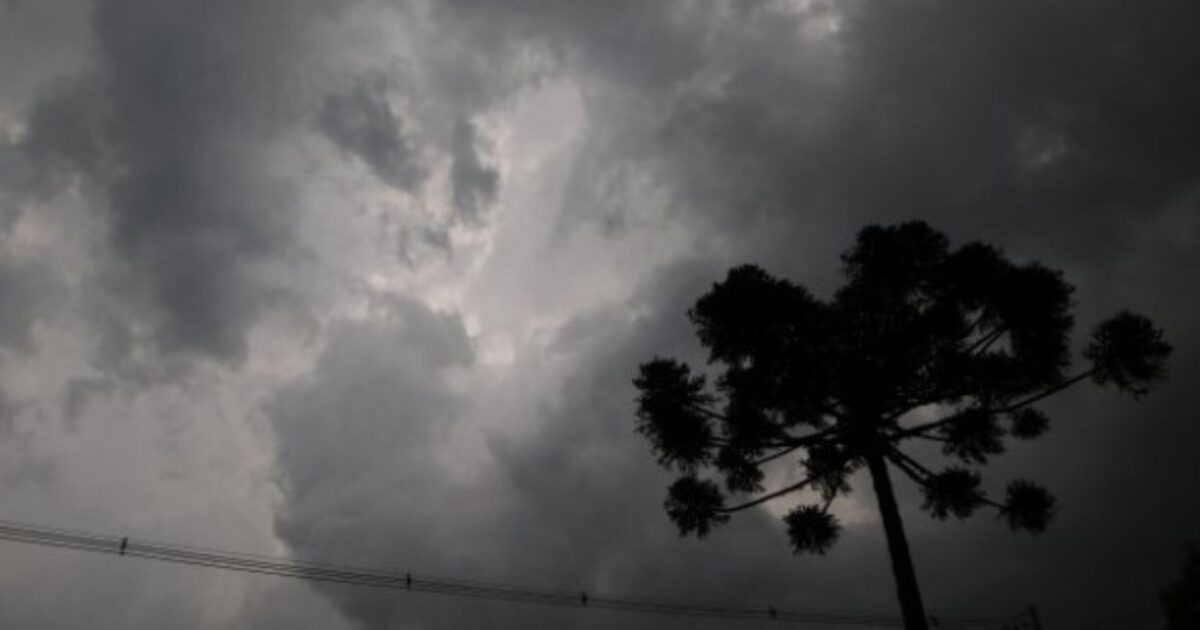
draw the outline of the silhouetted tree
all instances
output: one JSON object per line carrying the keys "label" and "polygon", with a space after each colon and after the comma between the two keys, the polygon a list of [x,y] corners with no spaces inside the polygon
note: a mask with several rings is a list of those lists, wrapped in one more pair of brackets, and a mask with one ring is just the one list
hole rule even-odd
{"label": "silhouetted tree", "polygon": [[[819,300],[803,287],[774,277],[755,266],[736,267],[688,312],[717,373],[711,387],[707,376],[674,359],[656,358],[642,365],[637,379],[638,429],[650,442],[661,464],[682,474],[670,487],[664,508],[683,534],[704,536],[734,513],[804,489],[814,490],[819,500],[795,508],[783,518],[795,552],[825,553],[841,529],[829,506],[839,494],[849,491],[848,476],[865,466],[873,482],[907,629],[928,627],[889,471],[889,464],[921,487],[924,508],[935,518],[966,518],[983,506],[997,508],[1012,528],[1041,532],[1056,508],[1052,494],[1029,480],[1012,481],[1001,499],[985,494],[977,468],[1005,450],[1005,438],[1034,439],[1047,430],[1050,420],[1033,405],[1085,379],[1141,397],[1163,378],[1170,347],[1148,318],[1123,311],[1096,327],[1083,353],[1088,367],[1070,375],[1071,288],[1057,272],[1036,263],[1016,264],[994,247],[974,241],[951,251],[946,236],[919,221],[886,227],[866,226],[843,259],[846,284],[828,300]],[[796,452],[802,473],[799,482],[763,493],[763,465]],[[903,451],[908,443],[925,440],[937,443],[953,463],[937,471]],[[726,493],[741,495],[738,503],[726,504]],[[713,472],[723,478],[724,489],[710,477]]]}
{"label": "silhouetted tree", "polygon": [[1200,630],[1200,550],[1191,548],[1185,561],[1182,574],[1179,579],[1166,587],[1161,594],[1161,602],[1167,622],[1166,630]]}

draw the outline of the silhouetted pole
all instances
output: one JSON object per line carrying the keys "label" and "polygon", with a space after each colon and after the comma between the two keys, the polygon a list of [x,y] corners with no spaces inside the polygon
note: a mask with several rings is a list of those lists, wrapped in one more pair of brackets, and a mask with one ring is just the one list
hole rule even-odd
{"label": "silhouetted pole", "polygon": [[1041,623],[1037,608],[1035,605],[1031,605],[1028,610],[1028,613],[1033,625],[1033,630],[1043,630],[1043,627]]}
{"label": "silhouetted pole", "polygon": [[886,463],[881,455],[873,454],[866,457],[885,531],[898,595],[901,605],[906,630],[928,630],[929,626],[923,607],[913,564]]}

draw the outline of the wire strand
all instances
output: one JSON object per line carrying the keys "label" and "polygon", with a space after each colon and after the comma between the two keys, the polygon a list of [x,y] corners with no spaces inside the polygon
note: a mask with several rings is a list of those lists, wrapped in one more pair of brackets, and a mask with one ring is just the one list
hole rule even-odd
{"label": "wire strand", "polygon": [[[647,598],[620,597],[573,591],[536,589],[503,584],[361,568],[190,546],[0,520],[0,540],[33,545],[123,556],[232,571],[362,587],[371,587],[494,601],[678,616],[717,618],[731,620],[759,620],[853,626],[902,627],[904,621],[892,615],[864,612],[797,610],[695,603]],[[1000,628],[1015,624],[1022,616],[937,616],[937,627],[949,629]]]}

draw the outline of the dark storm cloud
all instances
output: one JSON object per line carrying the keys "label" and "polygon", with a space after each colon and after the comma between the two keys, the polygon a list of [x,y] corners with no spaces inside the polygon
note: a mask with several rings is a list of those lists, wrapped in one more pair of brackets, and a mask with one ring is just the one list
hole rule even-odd
{"label": "dark storm cloud", "polygon": [[[287,389],[270,409],[279,442],[284,505],[277,530],[298,556],[429,574],[468,576],[547,587],[763,605],[822,607],[868,576],[882,584],[886,574],[881,542],[850,530],[845,547],[828,557],[803,563],[787,561],[785,536],[777,521],[763,514],[751,514],[709,541],[681,540],[660,510],[665,478],[633,430],[628,367],[652,352],[696,353],[682,315],[685,306],[717,270],[712,265],[689,263],[664,270],[629,304],[645,314],[632,320],[623,306],[592,313],[565,325],[553,344],[552,356],[587,358],[577,363],[556,402],[543,404],[531,430],[510,434],[493,427],[486,449],[494,458],[475,471],[469,483],[456,482],[440,455],[455,448],[452,437],[478,391],[450,389],[445,371],[471,360],[463,331],[453,316],[436,314],[416,303],[398,302],[385,323],[347,324],[334,334],[313,375]],[[566,628],[644,627],[717,628],[721,623],[474,603],[463,600],[322,586],[361,627],[471,627],[486,618],[488,627],[516,629],[538,622]],[[886,607],[891,595],[885,590],[842,598],[861,609]],[[537,372],[539,358],[516,370]]]}
{"label": "dark storm cloud", "polygon": [[28,176],[22,172],[27,170],[26,161],[13,147],[5,143],[0,143],[0,226],[7,230],[18,215],[23,194],[13,192],[24,187],[23,182]]}
{"label": "dark storm cloud", "polygon": [[[470,17],[462,22],[490,37],[526,37],[545,42],[601,89],[589,94],[594,117],[606,126],[591,141],[612,143],[610,162],[640,157],[675,194],[681,212],[741,238],[760,220],[778,225],[773,238],[787,239],[815,224],[834,229],[846,240],[861,223],[921,216],[957,231],[961,225],[1016,237],[1095,264],[1110,258],[1107,247],[1120,246],[1123,222],[1144,220],[1195,187],[1200,142],[1187,114],[1200,106],[1200,90],[1189,78],[1200,61],[1190,33],[1199,9],[1190,3],[1166,2],[1135,6],[1124,3],[1028,2],[968,4],[945,2],[860,3],[845,8],[817,3],[801,14],[783,10],[780,3],[693,6],[658,2],[653,7],[497,5],[462,1],[448,5]],[[807,41],[799,34],[827,22],[833,33]]]}
{"label": "dark storm cloud", "polygon": [[287,184],[269,174],[266,153],[291,115],[298,73],[303,72],[306,10],[281,3],[199,3],[179,4],[108,2],[98,4],[94,18],[110,115],[107,128],[121,172],[108,187],[113,222],[113,242],[119,256],[164,313],[156,335],[167,348],[191,349],[233,359],[244,353],[243,334],[271,294],[254,279],[253,265],[284,246],[289,236],[288,204],[293,201]]}
{"label": "dark storm cloud", "polygon": [[[768,4],[707,13],[659,3],[644,11],[588,6],[531,7],[523,4],[455,3],[449,13],[485,38],[525,38],[547,43],[584,86],[594,126],[589,141],[607,146],[579,177],[596,179],[619,172],[621,160],[639,159],[673,193],[679,218],[717,232],[736,258],[749,258],[827,290],[835,280],[836,257],[862,223],[927,218],[959,239],[981,238],[1066,271],[1080,287],[1080,336],[1101,317],[1122,306],[1146,311],[1165,323],[1178,348],[1175,381],[1144,405],[1119,402],[1106,392],[1073,392],[1051,407],[1059,420],[1051,437],[1016,452],[987,476],[998,484],[1017,475],[1044,479],[1063,497],[1064,511],[1052,531],[1040,540],[1013,535],[985,517],[966,525],[934,523],[910,510],[913,541],[932,607],[1001,609],[1039,600],[1054,621],[1067,628],[1130,611],[1146,624],[1154,617],[1153,587],[1168,575],[1180,545],[1197,530],[1200,508],[1194,500],[1168,501],[1169,489],[1197,474],[1194,460],[1170,445],[1195,441],[1194,400],[1182,384],[1195,369],[1196,271],[1196,191],[1200,184],[1200,137],[1189,112],[1200,110],[1200,58],[1191,33],[1200,11],[1191,3],[996,3],[911,2],[854,5],[821,44],[801,44],[797,34],[806,23],[829,15],[786,16]],[[579,405],[550,415],[559,425],[503,461],[544,462],[531,470],[569,470],[574,463],[556,456],[576,440],[619,461],[629,438],[600,435],[575,427],[599,401],[585,396],[566,403]],[[581,353],[580,375],[630,375],[636,357]],[[555,482],[513,464],[511,475],[538,494],[556,495]],[[890,591],[886,574],[861,583],[871,591]],[[602,519],[590,514],[561,521],[569,529]],[[802,53],[833,50],[811,68]],[[861,592],[844,592],[833,601],[861,602]],[[715,71],[717,89],[693,89]],[[597,207],[568,202],[569,210],[586,215]],[[616,384],[603,401],[619,396]]]}
{"label": "dark storm cloud", "polygon": [[[119,296],[119,313],[107,319],[136,331],[134,342],[148,341],[165,353],[191,353],[237,362],[246,352],[245,333],[274,304],[296,304],[269,270],[293,252],[298,186],[279,165],[279,143],[300,129],[315,110],[317,127],[338,147],[362,160],[381,180],[398,189],[415,192],[430,170],[389,99],[385,80],[361,79],[345,91],[328,93],[317,77],[333,63],[320,41],[322,26],[336,23],[342,11],[314,2],[101,2],[91,6],[92,59],[80,76],[49,85],[29,108],[23,137],[0,148],[3,215],[10,224],[22,196],[45,199],[81,183],[89,201],[106,214],[111,255],[97,264],[109,296]],[[464,54],[454,41],[428,46],[435,84],[430,88],[447,112],[424,122],[436,129],[434,147],[449,154],[453,200],[464,220],[476,221],[497,196],[498,172],[480,158],[481,139],[469,116],[508,91],[509,73],[497,71],[484,55]]]}
{"label": "dark storm cloud", "polygon": [[452,160],[451,175],[454,202],[461,218],[469,222],[477,222],[487,207],[495,198],[499,182],[499,175],[495,169],[487,167],[481,159],[478,150],[479,139],[475,125],[468,120],[460,120],[455,126],[451,147]]}
{"label": "dark storm cloud", "polygon": [[13,428],[13,417],[15,412],[12,402],[0,392],[0,437],[7,437],[12,434]]}
{"label": "dark storm cloud", "polygon": [[268,155],[283,131],[297,116],[311,28],[327,11],[302,3],[260,2],[197,2],[177,3],[101,1],[91,10],[96,57],[84,77],[55,88],[34,104],[21,150],[31,168],[28,185],[37,191],[68,178],[84,178],[106,200],[113,255],[107,278],[129,300],[144,301],[150,310],[144,315],[157,343],[166,350],[192,351],[225,359],[238,359],[245,352],[244,334],[259,312],[278,295],[257,277],[259,265],[288,247],[291,225],[288,206],[294,202],[291,184],[271,171]]}
{"label": "dark storm cloud", "polygon": [[32,327],[36,319],[43,314],[46,307],[55,296],[56,288],[55,278],[43,267],[35,263],[14,260],[0,254],[0,304],[4,304],[0,311],[0,346],[26,351],[30,351],[33,343]]}
{"label": "dark storm cloud", "polygon": [[347,93],[330,95],[321,107],[317,118],[320,129],[328,138],[344,150],[363,160],[380,179],[400,190],[410,191],[419,186],[426,174],[409,140],[404,137],[401,121],[388,101],[386,85],[379,81],[363,80]]}
{"label": "dark storm cloud", "polygon": [[1195,5],[1167,2],[1135,7],[1124,3],[1001,3],[907,2],[859,5],[842,25],[842,74],[835,89],[813,94],[809,82],[788,81],[785,67],[752,57],[735,69],[725,94],[693,100],[670,116],[671,145],[680,147],[666,158],[672,178],[681,181],[681,204],[708,216],[727,217],[719,226],[729,230],[756,213],[785,224],[836,221],[847,233],[863,222],[921,216],[957,231],[965,227],[1020,240],[1026,246],[1103,265],[1122,242],[1124,224],[1146,220],[1196,186],[1200,141],[1186,114],[1200,105],[1200,91],[1189,77],[1200,62],[1188,26],[1198,18]]}
{"label": "dark storm cloud", "polygon": [[71,178],[95,176],[102,165],[98,134],[99,112],[92,106],[99,95],[94,81],[78,80],[53,85],[44,91],[29,117],[27,136],[12,153],[12,170],[8,170],[9,181],[4,182],[7,186],[43,197],[70,183]]}
{"label": "dark storm cloud", "polygon": [[[382,320],[343,324],[335,328],[311,375],[284,390],[269,408],[278,443],[278,464],[284,501],[276,526],[279,536],[302,557],[378,566],[403,560],[407,566],[439,566],[436,559],[454,556],[454,544],[477,548],[488,540],[455,540],[447,535],[447,527],[469,520],[475,498],[453,493],[436,459],[464,412],[464,400],[450,388],[448,372],[471,363],[473,354],[464,330],[456,316],[436,313],[417,302],[404,300],[384,305],[388,313]],[[374,627],[393,613],[393,601],[342,589],[337,601],[351,615]]]}
{"label": "dark storm cloud", "polygon": [[[383,316],[333,326],[314,370],[283,389],[268,408],[276,438],[281,501],[276,533],[302,558],[565,588],[819,608],[893,609],[892,586],[883,539],[874,522],[854,523],[828,557],[792,558],[778,520],[763,511],[745,514],[707,541],[678,540],[660,505],[668,479],[633,428],[632,377],[638,363],[660,353],[700,360],[684,311],[729,264],[750,260],[826,293],[837,281],[837,256],[864,222],[927,219],[960,241],[978,237],[1065,271],[1079,286],[1080,332],[1119,306],[1145,311],[1164,323],[1177,350],[1171,384],[1139,406],[1102,392],[1072,392],[1048,407],[1055,421],[1053,433],[998,462],[986,475],[991,489],[1018,475],[1043,480],[1063,501],[1059,519],[1042,538],[1014,535],[985,515],[968,524],[932,522],[919,511],[912,487],[900,490],[916,562],[931,610],[1009,611],[1038,601],[1053,627],[1073,628],[1131,613],[1130,628],[1154,624],[1155,589],[1175,572],[1181,544],[1200,530],[1200,507],[1187,486],[1197,475],[1196,369],[1200,209],[1200,48],[1194,41],[1200,6],[1193,2],[962,2],[820,3],[799,11],[783,3],[451,1],[430,5],[431,29],[414,62],[426,102],[417,117],[394,108],[390,91],[410,88],[364,82],[315,102],[305,94],[314,28],[331,14],[317,3],[105,1],[93,5],[94,62],[82,76],[46,89],[29,111],[24,137],[0,147],[0,186],[42,199],[78,185],[104,216],[108,240],[93,318],[105,366],[131,353],[142,329],[163,349],[234,360],[246,353],[245,333],[283,292],[260,272],[293,248],[295,185],[273,168],[280,137],[311,122],[395,189],[418,192],[427,173],[417,149],[445,150],[457,218],[476,222],[500,196],[499,164],[490,164],[482,116],[519,90],[555,74],[578,86],[585,120],[559,214],[565,232],[599,223],[614,242],[648,210],[629,191],[646,181],[669,198],[668,227],[695,235],[697,263],[679,263],[627,281],[634,295],[571,317],[548,348],[522,346],[498,391],[472,390],[483,370],[461,318],[406,299],[368,309]],[[321,587],[350,618],[366,627],[611,627],[663,627],[663,619],[601,616]],[[26,349],[48,283],[30,269],[0,256],[0,346]],[[512,417],[510,431],[471,418],[521,408],[512,401],[536,394],[533,417]],[[64,396],[69,417],[110,381],[75,380]],[[448,248],[447,232],[418,225],[403,227]],[[873,495],[856,479],[856,498],[869,509]],[[400,13],[415,22],[427,17],[420,6]],[[0,209],[11,229],[17,203]]]}
{"label": "dark storm cloud", "polygon": [[70,430],[77,428],[79,419],[90,399],[94,396],[112,391],[116,385],[111,379],[93,378],[74,379],[68,383],[63,396],[62,414],[65,426]]}

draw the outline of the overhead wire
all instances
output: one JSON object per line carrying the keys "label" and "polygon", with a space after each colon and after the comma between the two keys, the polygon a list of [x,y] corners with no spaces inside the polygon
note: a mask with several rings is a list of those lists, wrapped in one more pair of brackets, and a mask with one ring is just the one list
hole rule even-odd
{"label": "overhead wire", "polygon": [[[473,580],[456,579],[314,562],[190,546],[0,520],[0,540],[28,544],[155,560],[171,563],[353,586],[382,588],[504,602],[679,616],[869,627],[903,627],[903,619],[880,613],[786,609],[693,603],[657,599],[609,596],[578,591],[538,589]],[[955,629],[1018,627],[1022,614],[998,616],[936,616],[936,628]]]}

